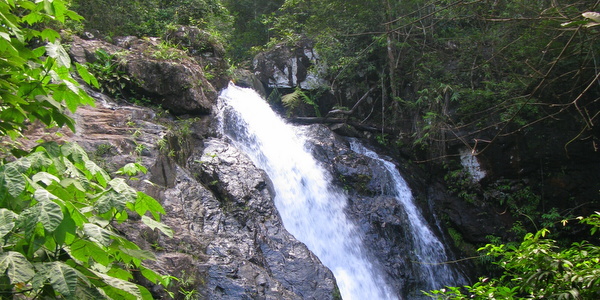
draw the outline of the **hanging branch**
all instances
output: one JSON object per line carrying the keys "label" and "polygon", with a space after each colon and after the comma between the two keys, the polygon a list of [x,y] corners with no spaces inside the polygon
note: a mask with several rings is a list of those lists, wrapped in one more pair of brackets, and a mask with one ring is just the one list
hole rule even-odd
{"label": "hanging branch", "polygon": [[374,89],[374,87],[373,87],[366,92],[355,104],[350,110],[335,109],[328,112],[326,118],[332,115],[337,114],[345,115],[347,116],[353,114],[356,110],[359,105],[363,102]]}

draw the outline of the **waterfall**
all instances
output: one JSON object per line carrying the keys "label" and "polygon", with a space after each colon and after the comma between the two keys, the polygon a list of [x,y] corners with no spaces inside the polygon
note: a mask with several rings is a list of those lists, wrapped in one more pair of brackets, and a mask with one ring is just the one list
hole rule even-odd
{"label": "waterfall", "polygon": [[220,94],[219,103],[220,122],[222,133],[230,138],[236,146],[246,153],[258,167],[264,170],[272,182],[275,192],[275,203],[286,229],[309,248],[333,273],[336,279],[343,300],[358,299],[398,299],[385,282],[383,274],[367,259],[363,249],[361,234],[356,225],[347,218],[344,212],[347,200],[344,193],[332,185],[331,175],[322,168],[305,147],[305,141],[293,126],[286,124],[257,93],[249,89],[241,88],[231,85]]}
{"label": "waterfall", "polygon": [[443,288],[445,286],[453,286],[465,284],[466,282],[456,269],[452,268],[447,264],[448,257],[444,246],[429,227],[419,210],[414,203],[412,193],[406,182],[401,175],[393,163],[382,158],[378,154],[373,151],[368,149],[357,141],[353,139],[350,144],[353,151],[371,158],[382,164],[388,174],[390,182],[382,192],[382,194],[396,198],[405,211],[408,219],[409,229],[411,233],[416,267],[420,274],[413,274],[419,276],[421,282],[425,285],[424,290]]}

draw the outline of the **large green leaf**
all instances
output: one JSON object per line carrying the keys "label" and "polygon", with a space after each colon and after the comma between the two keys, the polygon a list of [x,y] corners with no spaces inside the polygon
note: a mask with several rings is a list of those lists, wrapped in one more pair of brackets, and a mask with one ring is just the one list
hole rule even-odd
{"label": "large green leaf", "polygon": [[12,284],[19,283],[26,283],[34,276],[35,272],[31,264],[24,255],[18,252],[10,251],[0,254],[0,274],[6,274]]}
{"label": "large green leaf", "polygon": [[111,180],[109,175],[103,170],[105,169],[100,168],[97,164],[90,160],[89,160],[85,162],[85,169],[89,172],[91,176],[97,180],[100,185],[104,188],[107,186],[107,182]]}
{"label": "large green leaf", "polygon": [[[106,274],[99,272],[94,272],[97,276],[101,278],[110,287],[102,287],[107,293],[110,296],[116,299],[145,299],[142,295],[138,286],[130,282],[110,276]],[[115,289],[111,289],[111,287]]]}
{"label": "large green leaf", "polygon": [[63,219],[59,226],[56,228],[52,234],[57,244],[61,245],[65,244],[69,245],[73,243],[74,240],[77,235],[77,226],[67,207],[63,207]]}
{"label": "large green leaf", "polygon": [[162,223],[156,221],[146,216],[142,216],[141,221],[145,224],[152,229],[156,228],[168,236],[172,238],[173,236],[173,230],[168,226]]}
{"label": "large green leaf", "polygon": [[55,59],[58,64],[59,67],[63,67],[70,68],[71,62],[69,55],[59,42],[53,43],[51,42],[46,45],[47,55]]}
{"label": "large green leaf", "polygon": [[53,181],[60,182],[60,179],[57,177],[49,173],[45,172],[40,172],[33,175],[32,180],[37,183],[41,182],[45,184],[47,186],[49,186]]}
{"label": "large green leaf", "polygon": [[35,265],[37,271],[32,281],[33,289],[40,289],[44,284],[49,283],[53,287],[55,291],[65,296],[69,296],[74,295],[79,283],[78,279],[79,277],[78,272],[68,265],[61,261],[57,261],[53,262],[41,263]]}
{"label": "large green leaf", "polygon": [[47,231],[53,232],[61,223],[63,219],[63,215],[61,207],[56,203],[52,201],[42,201],[35,205],[39,207],[39,212],[38,219],[42,224]]}
{"label": "large green leaf", "polygon": [[157,284],[162,283],[163,277],[164,276],[162,276],[153,270],[145,267],[144,266],[140,266],[140,272],[144,277],[152,282],[152,283]]}
{"label": "large green leaf", "polygon": [[84,233],[92,239],[104,246],[105,246],[109,247],[113,240],[112,238],[114,234],[110,231],[103,228],[95,224],[87,223],[85,224],[84,225]]}
{"label": "large green leaf", "polygon": [[[156,259],[154,253],[150,251],[140,249],[128,248],[119,245],[119,249],[125,254],[139,261],[144,260],[154,260]],[[139,263],[136,263],[137,266],[139,266]]]}
{"label": "large green leaf", "polygon": [[137,192],[138,197],[135,203],[134,208],[137,213],[141,216],[145,214],[149,210],[153,216],[155,220],[160,221],[160,214],[165,214],[164,208],[153,198],[142,192]]}
{"label": "large green leaf", "polygon": [[46,201],[51,201],[58,198],[47,190],[42,188],[38,188],[34,193],[34,197],[37,201],[41,202]]}
{"label": "large green leaf", "polygon": [[84,149],[76,143],[65,143],[61,148],[62,152],[64,156],[70,156],[73,160],[74,162],[79,163],[83,163],[89,160],[88,156]]}
{"label": "large green leaf", "polygon": [[115,178],[109,182],[109,185],[116,191],[124,197],[126,198],[126,202],[133,202],[137,199],[137,194],[135,190],[129,186],[123,178]]}
{"label": "large green leaf", "polygon": [[26,184],[26,180],[21,173],[17,167],[13,164],[6,164],[1,172],[0,170],[0,176],[2,180],[0,180],[0,184],[5,184],[6,189],[10,195],[16,198],[24,191]]}
{"label": "large green leaf", "polygon": [[100,214],[106,213],[107,212],[114,208],[118,211],[120,211],[124,209],[128,200],[124,195],[117,192],[111,189],[101,195],[98,199],[95,204],[96,208]]}
{"label": "large green leaf", "polygon": [[15,219],[17,218],[17,214],[16,214],[12,211],[4,208],[0,208],[0,238],[3,238],[5,236],[14,228],[15,224]]}
{"label": "large green leaf", "polygon": [[81,239],[74,242],[71,246],[71,256],[75,259],[80,261],[84,264],[89,264],[91,259],[105,266],[109,265],[111,261],[110,258],[104,249],[101,248],[100,245],[92,241],[91,241]]}
{"label": "large green leaf", "polygon": [[90,286],[79,284],[76,290],[73,298],[79,300],[95,300],[110,299],[107,295],[103,293],[95,286]]}
{"label": "large green leaf", "polygon": [[24,231],[25,235],[24,237],[26,240],[30,238],[36,228],[36,227],[39,222],[39,206],[35,206],[27,209],[20,213],[17,220],[17,224],[18,228]]}
{"label": "large green leaf", "polygon": [[91,85],[95,87],[95,88],[99,88],[99,84],[97,80],[87,69],[87,67],[78,63],[75,63],[76,67],[77,70],[80,76],[86,83]]}

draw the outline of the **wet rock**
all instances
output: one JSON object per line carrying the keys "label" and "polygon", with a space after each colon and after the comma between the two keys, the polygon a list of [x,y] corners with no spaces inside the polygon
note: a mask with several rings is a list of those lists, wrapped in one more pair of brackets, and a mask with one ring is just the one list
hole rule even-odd
{"label": "wet rock", "polygon": [[[395,291],[401,291],[406,299],[426,299],[420,291],[427,288],[427,283],[417,275],[421,272],[412,246],[413,233],[408,229],[411,225],[405,209],[397,199],[388,195],[394,184],[388,172],[380,162],[368,157],[356,153],[350,149],[348,140],[341,137],[322,125],[313,125],[303,128],[308,137],[308,144],[314,155],[332,175],[335,184],[347,191],[348,201],[347,214],[364,233],[364,246],[370,256],[373,263],[384,271],[389,284]],[[419,189],[419,198],[428,199],[430,191],[426,189]],[[423,213],[431,214],[430,208],[421,206]],[[442,232],[437,232],[437,227],[430,225],[435,233],[442,236]]]}
{"label": "wet rock", "polygon": [[[230,265],[230,269],[225,273],[236,274],[225,281],[220,281],[218,292],[236,298],[254,294],[272,299],[332,299],[335,282],[332,274],[306,247],[285,230],[279,215],[273,203],[268,181],[262,171],[258,170],[246,156],[230,145],[218,140],[205,141],[205,147],[202,153],[196,153],[189,160],[190,170],[198,175],[201,181],[207,183],[218,199],[220,208],[223,212],[223,234],[232,235],[233,241],[215,239],[207,249],[207,253],[232,253],[241,260],[243,264]],[[248,293],[250,287],[242,282],[251,282],[252,290]]]}

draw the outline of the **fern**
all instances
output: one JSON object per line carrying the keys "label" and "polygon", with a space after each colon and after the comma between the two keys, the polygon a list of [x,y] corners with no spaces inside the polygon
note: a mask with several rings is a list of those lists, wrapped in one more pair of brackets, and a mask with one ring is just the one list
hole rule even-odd
{"label": "fern", "polygon": [[297,87],[292,93],[285,95],[281,97],[282,102],[287,111],[287,117],[291,116],[292,112],[297,108],[303,103],[311,105],[314,108],[316,117],[320,117],[321,116],[318,105],[315,101],[310,98],[307,94]]}

